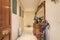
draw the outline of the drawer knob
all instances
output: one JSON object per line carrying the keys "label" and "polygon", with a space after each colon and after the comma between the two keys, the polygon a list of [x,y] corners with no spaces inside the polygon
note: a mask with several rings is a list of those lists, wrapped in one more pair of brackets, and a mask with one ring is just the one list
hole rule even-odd
{"label": "drawer knob", "polygon": [[10,32],[7,30],[3,30],[2,33],[4,35],[6,35]]}

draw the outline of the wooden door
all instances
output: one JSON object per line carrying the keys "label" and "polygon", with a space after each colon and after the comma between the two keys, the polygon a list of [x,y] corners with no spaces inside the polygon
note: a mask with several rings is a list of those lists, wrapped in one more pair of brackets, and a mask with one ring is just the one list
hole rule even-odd
{"label": "wooden door", "polygon": [[1,18],[2,22],[3,23],[1,23],[3,27],[10,27],[11,23],[10,25],[11,20],[10,22],[11,14],[11,7],[10,3],[11,5],[10,0],[2,0],[2,9],[0,10],[2,10],[1,14],[2,20]]}
{"label": "wooden door", "polygon": [[0,39],[1,39],[3,35],[2,31],[5,29],[9,30],[9,34],[10,33],[11,27],[11,0],[0,0]]}

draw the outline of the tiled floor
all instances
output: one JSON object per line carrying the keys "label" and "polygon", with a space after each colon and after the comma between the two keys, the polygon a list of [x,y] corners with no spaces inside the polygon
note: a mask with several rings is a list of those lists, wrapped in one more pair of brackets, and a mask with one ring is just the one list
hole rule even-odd
{"label": "tiled floor", "polygon": [[25,27],[21,37],[20,37],[16,40],[37,40],[37,39],[33,34],[33,27],[28,27],[30,28],[26,27]]}

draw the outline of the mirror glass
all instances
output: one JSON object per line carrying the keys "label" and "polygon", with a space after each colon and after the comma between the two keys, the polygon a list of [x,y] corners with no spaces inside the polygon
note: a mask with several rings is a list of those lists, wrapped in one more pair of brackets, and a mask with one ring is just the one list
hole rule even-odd
{"label": "mirror glass", "polygon": [[35,15],[34,19],[36,23],[40,23],[45,21],[45,1],[41,3],[38,7],[36,13],[35,11]]}
{"label": "mirror glass", "polygon": [[41,7],[37,13],[37,15],[35,15],[39,18],[42,18],[44,21],[44,7],[45,6]]}

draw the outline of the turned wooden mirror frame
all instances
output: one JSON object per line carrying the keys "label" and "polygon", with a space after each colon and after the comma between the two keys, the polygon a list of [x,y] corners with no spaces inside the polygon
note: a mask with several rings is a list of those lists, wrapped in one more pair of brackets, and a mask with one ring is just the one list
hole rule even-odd
{"label": "turned wooden mirror frame", "polygon": [[[45,21],[45,1],[43,1],[38,7],[35,13],[35,17],[38,17],[39,18],[39,17],[43,17],[43,20]],[[38,16],[40,16],[38,17]]]}

